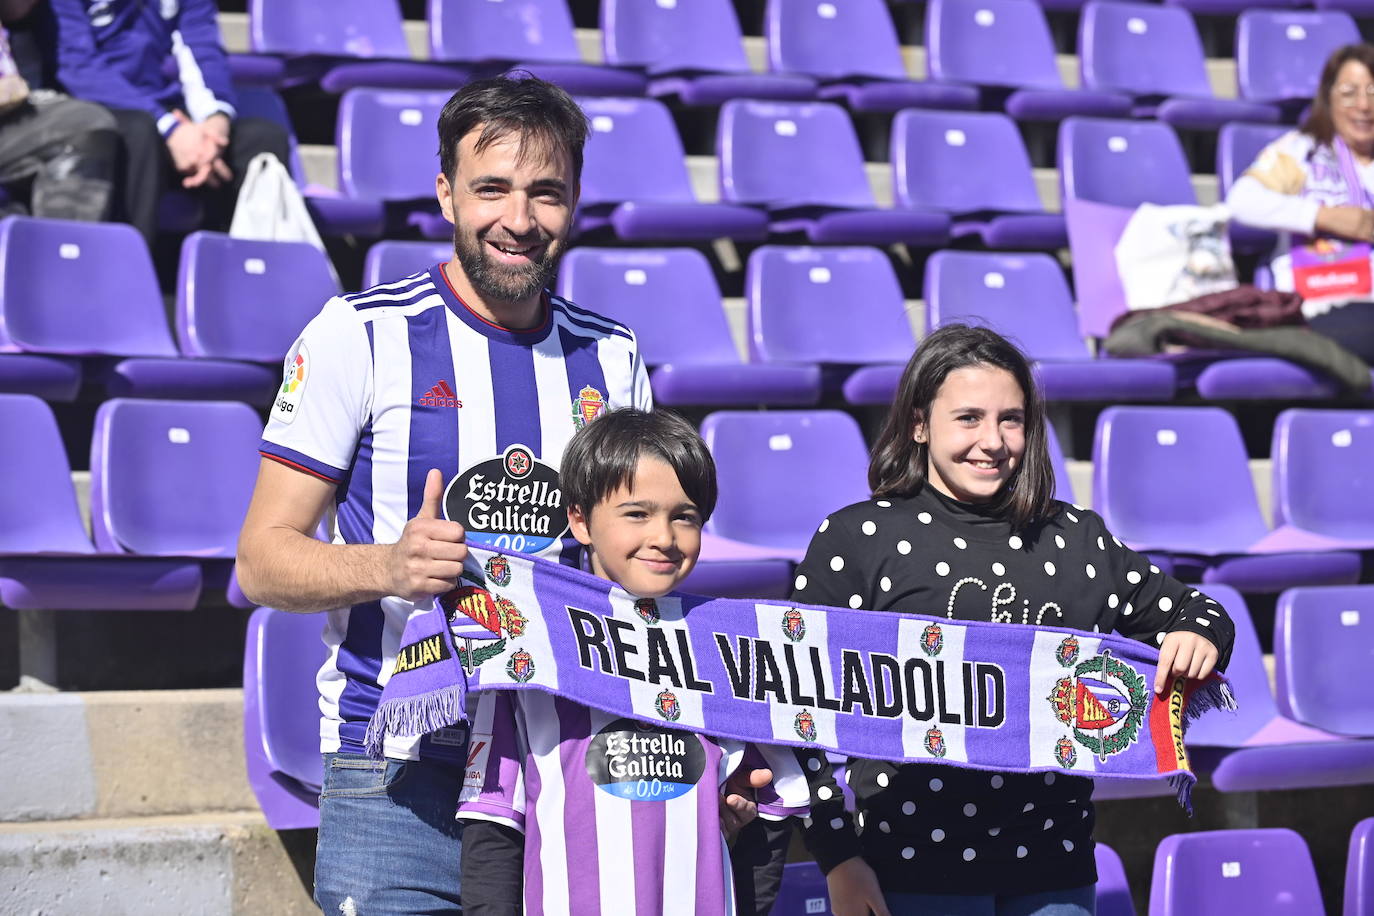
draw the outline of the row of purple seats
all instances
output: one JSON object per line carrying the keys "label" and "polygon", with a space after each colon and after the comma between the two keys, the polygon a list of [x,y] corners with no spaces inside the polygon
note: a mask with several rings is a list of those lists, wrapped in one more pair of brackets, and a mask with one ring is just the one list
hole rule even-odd
{"label": "row of purple seats", "polygon": [[0,262],[24,267],[0,271],[0,391],[27,392],[57,401],[74,399],[84,379],[110,396],[222,399],[267,404],[279,377],[278,361],[323,301],[340,290],[326,255],[307,244],[233,239],[217,233],[196,232],[182,244],[176,307],[176,342],[169,327],[151,258],[141,237],[129,226],[11,217],[0,222]]}
{"label": "row of purple seats", "polygon": [[0,601],[10,608],[43,610],[92,609],[181,610],[194,609],[204,587],[226,588],[238,533],[256,475],[256,447],[262,424],[255,411],[241,403],[111,399],[99,407],[91,443],[91,532],[88,536],[78,510],[69,464],[50,406],[32,395],[0,394],[0,428],[17,431],[0,457]]}

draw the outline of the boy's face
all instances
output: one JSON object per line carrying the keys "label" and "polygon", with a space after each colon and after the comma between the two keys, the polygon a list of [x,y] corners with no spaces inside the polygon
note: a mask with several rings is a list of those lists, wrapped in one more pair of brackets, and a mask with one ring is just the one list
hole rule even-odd
{"label": "boy's face", "polygon": [[702,519],[697,508],[684,491],[673,468],[658,458],[640,457],[632,482],[617,489],[587,514],[576,507],[569,507],[570,529],[579,542],[591,547],[592,572],[615,582],[637,597],[659,597],[673,590],[692,570],[700,552]]}

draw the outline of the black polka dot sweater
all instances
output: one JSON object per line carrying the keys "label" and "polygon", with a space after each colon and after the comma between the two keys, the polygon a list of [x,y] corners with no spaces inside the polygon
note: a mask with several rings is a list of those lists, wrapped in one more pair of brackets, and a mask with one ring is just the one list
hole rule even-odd
{"label": "black polka dot sweater", "polygon": [[[1222,668],[1229,657],[1235,628],[1219,604],[1165,574],[1112,536],[1096,513],[1058,502],[1050,519],[1022,532],[978,507],[951,500],[927,485],[913,497],[870,500],[836,511],[820,525],[797,572],[791,597],[799,602],[1014,624],[1040,624],[1122,634],[1158,645],[1171,630],[1201,633],[1219,647]],[[1033,893],[1071,888],[1094,883],[1092,780],[1060,774],[991,773],[943,765],[851,760],[846,777],[856,796],[855,817],[848,815],[832,770],[821,755],[801,753],[811,781],[812,811],[804,832],[807,844],[824,871],[860,853],[874,868],[885,891],[925,893]]]}

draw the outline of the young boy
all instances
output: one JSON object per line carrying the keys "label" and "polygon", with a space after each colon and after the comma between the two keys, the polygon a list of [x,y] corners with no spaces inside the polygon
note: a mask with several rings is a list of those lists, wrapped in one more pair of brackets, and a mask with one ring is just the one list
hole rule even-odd
{"label": "young boy", "polygon": [[[473,716],[473,746],[489,740],[490,752],[480,769],[483,785],[465,788],[457,817],[466,821],[461,879],[465,914],[531,913],[730,914],[736,911],[724,828],[739,826],[720,790],[732,773],[768,761],[774,781],[759,790],[759,814],[772,819],[805,812],[805,781],[789,748],[763,749],[619,717],[539,692],[481,692]],[[560,479],[571,531],[586,550],[591,572],[616,583],[635,599],[657,599],[669,593],[692,571],[700,552],[702,527],[717,502],[715,467],[703,441],[689,424],[672,413],[620,409],[604,414],[574,436],[563,455]],[[796,807],[784,807],[780,792]]]}

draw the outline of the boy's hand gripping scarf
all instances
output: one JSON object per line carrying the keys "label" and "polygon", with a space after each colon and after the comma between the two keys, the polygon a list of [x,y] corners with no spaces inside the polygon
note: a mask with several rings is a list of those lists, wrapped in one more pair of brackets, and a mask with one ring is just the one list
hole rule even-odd
{"label": "boy's hand gripping scarf", "polygon": [[1215,674],[1199,685],[1177,677],[1162,696],[1152,694],[1158,651],[1133,639],[1054,627],[968,622],[902,613],[877,613],[758,600],[714,599],[679,594],[638,600],[613,583],[549,561],[472,549],[461,585],[407,622],[393,672],[366,735],[368,752],[380,757],[386,736],[416,736],[463,721],[466,692],[485,689],[542,690],[618,715],[724,738],[823,749],[858,757],[1024,772],[1065,771],[1095,778],[1169,778],[1186,808],[1194,782],[1183,741],[1185,723],[1211,708],[1236,708],[1227,684]]}

